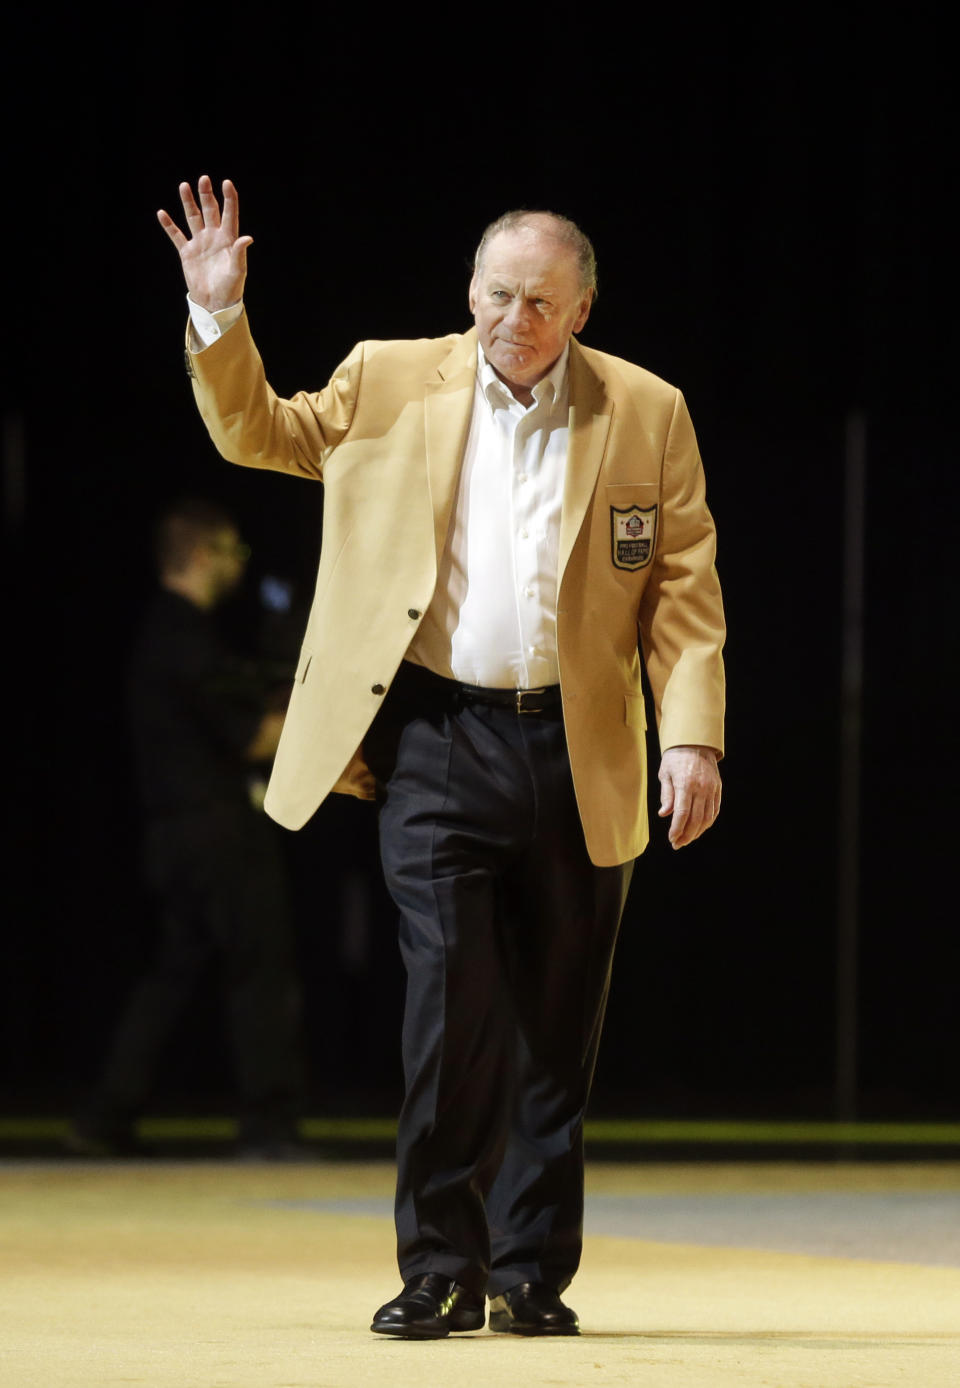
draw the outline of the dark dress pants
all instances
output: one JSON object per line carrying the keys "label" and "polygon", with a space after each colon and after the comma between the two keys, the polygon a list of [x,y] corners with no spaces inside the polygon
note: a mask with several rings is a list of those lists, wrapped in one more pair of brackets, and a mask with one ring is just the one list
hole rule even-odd
{"label": "dark dress pants", "polygon": [[399,1266],[404,1280],[429,1271],[449,1275],[475,1293],[494,1295],[523,1281],[542,1282],[561,1291],[575,1274],[581,1253],[583,1205],[582,1125],[598,1046],[614,947],[632,865],[598,868],[589,861],[573,790],[560,707],[524,715],[511,708],[461,703],[457,686],[405,663],[364,745],[368,763],[383,785],[379,837],[387,886],[400,911],[400,946],[408,978],[402,1043],[406,1096],[399,1123],[396,1215]]}

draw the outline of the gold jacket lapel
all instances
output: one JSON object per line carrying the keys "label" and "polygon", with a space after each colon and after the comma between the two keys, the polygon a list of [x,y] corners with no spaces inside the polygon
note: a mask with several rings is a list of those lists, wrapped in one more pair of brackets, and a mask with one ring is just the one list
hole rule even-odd
{"label": "gold jacket lapel", "polygon": [[470,424],[476,376],[477,352],[477,332],[473,329],[464,335],[438,369],[439,380],[427,383],[424,403],[426,463],[435,530],[435,542],[438,561],[446,540],[451,510]]}
{"label": "gold jacket lapel", "polygon": [[587,512],[596,485],[613,416],[613,401],[609,398],[603,382],[588,364],[575,340],[571,339],[570,347],[569,424],[569,440],[562,509],[558,561],[558,587]]}

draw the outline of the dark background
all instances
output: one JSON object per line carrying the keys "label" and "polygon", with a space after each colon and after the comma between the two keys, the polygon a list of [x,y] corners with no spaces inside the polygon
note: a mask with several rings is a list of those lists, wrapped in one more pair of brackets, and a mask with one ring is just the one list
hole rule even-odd
{"label": "dark background", "polygon": [[[246,304],[275,388],[319,387],[358,338],[436,335],[467,326],[467,263],[484,224],[509,206],[547,206],[579,220],[597,245],[602,290],[583,341],[640,362],[683,388],[701,439],[728,611],[729,730],[723,817],[703,842],[674,856],[660,827],[636,874],[623,930],[597,1084],[596,1112],[666,1116],[759,1115],[828,1117],[834,1112],[840,714],[845,436],[851,416],[866,422],[867,470],[858,978],[858,1110],[864,1117],[957,1117],[956,739],[952,725],[957,648],[955,381],[953,44],[921,6],[894,15],[843,5],[701,16],[554,5],[535,15],[420,10],[391,22],[359,9],[204,13],[143,10],[107,25],[92,15],[21,17],[10,50],[6,235],[5,552],[8,816],[0,1019],[5,1060],[0,1100],[6,1113],[63,1111],[93,1078],[120,1001],[150,951],[151,924],[137,869],[137,825],[123,721],[122,674],[130,634],[151,581],[148,535],[157,507],[183,490],[215,496],[234,508],[253,549],[250,580],[229,621],[252,651],[264,637],[256,584],[265,573],[286,577],[307,604],[319,547],[320,487],[225,465],[205,438],[182,367],[183,287],[175,254],[154,219],[159,204],[178,214],[177,182],[203,173],[237,182],[243,229],[254,235]],[[283,835],[297,894],[315,1112],[392,1111],[398,1098],[400,977],[392,912],[377,881],[371,811],[335,796],[299,836]],[[229,1108],[230,1082],[212,979],[167,1061],[155,1107]]]}

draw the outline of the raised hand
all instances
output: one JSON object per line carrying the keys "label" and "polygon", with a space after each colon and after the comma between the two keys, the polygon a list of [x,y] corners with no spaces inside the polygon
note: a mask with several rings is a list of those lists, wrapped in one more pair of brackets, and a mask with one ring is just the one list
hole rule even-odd
{"label": "raised hand", "polygon": [[212,312],[228,307],[241,299],[246,275],[246,253],[253,240],[252,236],[238,236],[238,197],[231,180],[224,180],[222,186],[222,214],[209,176],[203,174],[198,181],[199,207],[188,182],[178,185],[189,237],[184,234],[165,210],[157,211],[158,220],[178,251],[188,291],[192,300]]}

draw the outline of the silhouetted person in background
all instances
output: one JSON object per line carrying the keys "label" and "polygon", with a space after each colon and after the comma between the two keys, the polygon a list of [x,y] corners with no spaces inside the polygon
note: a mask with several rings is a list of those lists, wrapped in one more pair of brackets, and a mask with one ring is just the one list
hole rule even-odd
{"label": "silhouetted person in background", "polygon": [[222,975],[238,1094],[239,1154],[275,1158],[295,1154],[303,1079],[299,1037],[300,1004],[284,870],[273,826],[252,802],[251,779],[259,764],[272,760],[283,722],[283,711],[268,709],[265,691],[251,669],[224,644],[212,612],[241,582],[248,552],[231,517],[211,503],[189,499],[167,510],[157,529],[160,587],[147,611],[134,646],[129,675],[130,716],[144,825],[144,872],[158,908],[159,938],[155,961],[127,1000],[102,1075],[84,1114],[72,1125],[67,1146],[86,1155],[120,1155],[140,1150],[134,1125],[151,1091],[159,1060],[207,963],[215,954]]}

